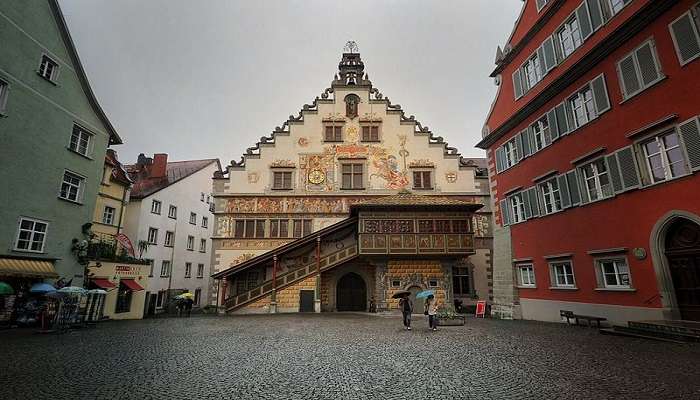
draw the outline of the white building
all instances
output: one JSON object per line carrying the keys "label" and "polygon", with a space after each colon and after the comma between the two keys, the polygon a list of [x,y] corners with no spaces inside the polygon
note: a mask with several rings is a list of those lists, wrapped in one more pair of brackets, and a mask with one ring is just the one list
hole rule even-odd
{"label": "white building", "polygon": [[180,293],[190,290],[195,296],[195,306],[204,306],[215,301],[215,292],[211,290],[211,239],[213,227],[212,175],[221,169],[219,159],[211,159],[167,162],[167,154],[155,154],[152,159],[140,154],[136,164],[126,167],[134,183],[124,225],[124,231],[131,240],[138,255],[152,260],[146,305],[146,314],[152,314],[168,305],[170,299]]}

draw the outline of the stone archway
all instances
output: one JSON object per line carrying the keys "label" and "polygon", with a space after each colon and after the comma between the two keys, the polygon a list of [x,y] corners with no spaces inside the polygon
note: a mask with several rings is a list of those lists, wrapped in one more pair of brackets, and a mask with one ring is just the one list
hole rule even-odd
{"label": "stone archway", "polygon": [[338,281],[336,288],[336,307],[338,311],[367,311],[367,286],[365,280],[359,275],[353,272],[350,272],[341,277]]}
{"label": "stone archway", "polygon": [[700,321],[700,225],[685,218],[678,218],[669,226],[665,240],[665,253],[672,281],[681,319],[688,320]]}

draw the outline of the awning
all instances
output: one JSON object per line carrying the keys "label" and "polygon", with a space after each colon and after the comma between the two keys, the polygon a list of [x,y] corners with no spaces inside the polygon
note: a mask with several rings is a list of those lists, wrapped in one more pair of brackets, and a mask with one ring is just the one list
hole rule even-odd
{"label": "awning", "polygon": [[135,280],[131,279],[121,279],[121,281],[119,281],[133,291],[137,291],[144,290],[144,288],[139,285]]}
{"label": "awning", "polygon": [[39,278],[58,278],[59,276],[56,272],[53,263],[47,260],[35,259],[2,258],[1,258],[0,259],[0,276],[32,277]]}
{"label": "awning", "polygon": [[95,278],[90,280],[90,282],[94,284],[100,288],[108,290],[113,288],[117,286],[116,285],[108,280],[106,279]]}

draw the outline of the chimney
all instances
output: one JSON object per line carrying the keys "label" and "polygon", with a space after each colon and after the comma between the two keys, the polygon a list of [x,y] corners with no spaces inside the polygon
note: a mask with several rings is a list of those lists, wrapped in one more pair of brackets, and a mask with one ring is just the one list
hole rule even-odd
{"label": "chimney", "polygon": [[166,176],[166,172],[167,162],[168,155],[163,153],[157,153],[159,154],[154,154],[153,161],[150,171],[150,178],[161,178]]}

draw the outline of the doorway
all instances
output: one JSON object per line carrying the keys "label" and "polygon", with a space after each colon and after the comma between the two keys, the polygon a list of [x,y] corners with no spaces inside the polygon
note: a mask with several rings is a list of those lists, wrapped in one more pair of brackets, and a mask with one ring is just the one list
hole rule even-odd
{"label": "doorway", "polygon": [[315,290],[299,290],[300,298],[300,305],[299,312],[314,312],[314,300]]}
{"label": "doorway", "polygon": [[684,218],[680,218],[669,227],[665,242],[665,252],[667,259],[679,310],[683,320],[700,321],[700,225]]}
{"label": "doorway", "polygon": [[366,311],[367,307],[366,284],[362,277],[355,273],[348,273],[339,280],[337,286],[337,290],[336,307],[338,311]]}
{"label": "doorway", "polygon": [[411,292],[410,296],[413,306],[413,314],[424,314],[424,307],[425,299],[416,299],[416,295],[423,290],[417,286],[412,286],[407,289]]}

